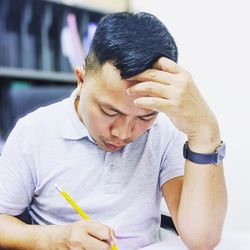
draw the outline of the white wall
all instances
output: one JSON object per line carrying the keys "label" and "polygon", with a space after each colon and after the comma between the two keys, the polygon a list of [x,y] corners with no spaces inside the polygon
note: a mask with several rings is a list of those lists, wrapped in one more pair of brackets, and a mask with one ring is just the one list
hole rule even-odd
{"label": "white wall", "polygon": [[250,13],[250,2],[247,0],[215,0],[205,1],[191,0],[187,1],[183,0],[131,0],[131,9],[150,12],[154,14],[164,22],[174,37],[179,48],[179,63],[191,72],[199,88],[215,113],[220,123],[222,138],[227,144],[227,154],[224,162],[229,198],[228,214],[226,219],[225,228],[235,230],[250,230],[250,166],[249,162],[250,156],[250,87]]}

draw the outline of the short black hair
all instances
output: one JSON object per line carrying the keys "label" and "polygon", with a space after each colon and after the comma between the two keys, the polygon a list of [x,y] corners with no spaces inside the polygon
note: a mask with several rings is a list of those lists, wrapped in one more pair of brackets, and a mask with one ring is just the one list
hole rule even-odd
{"label": "short black hair", "polygon": [[124,12],[120,12],[107,15],[100,20],[93,38],[89,53],[86,58],[86,71],[92,70],[96,70],[106,62],[111,62],[120,72],[121,77],[125,79],[131,77],[152,67],[155,62],[162,56],[166,57],[176,62],[178,57],[178,52],[176,44],[173,38],[164,24],[157,18],[153,15],[145,12],[134,13]]}

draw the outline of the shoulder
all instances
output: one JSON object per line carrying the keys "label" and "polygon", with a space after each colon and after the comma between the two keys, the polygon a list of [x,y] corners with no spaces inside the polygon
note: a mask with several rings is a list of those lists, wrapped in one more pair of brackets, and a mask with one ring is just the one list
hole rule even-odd
{"label": "shoulder", "polygon": [[32,127],[36,126],[43,127],[49,127],[57,122],[58,118],[59,117],[64,113],[67,106],[68,99],[65,99],[61,101],[44,107],[41,107],[30,113],[25,116],[19,120],[17,124],[19,124],[24,127]]}
{"label": "shoulder", "polygon": [[18,120],[15,126],[11,132],[9,136],[16,140],[21,140],[22,142],[31,140],[33,141],[38,140],[51,135],[57,133],[59,120],[62,115],[65,111],[66,106],[67,107],[66,103],[69,99],[63,99],[65,100],[43,107],[39,108],[36,110],[26,115]]}

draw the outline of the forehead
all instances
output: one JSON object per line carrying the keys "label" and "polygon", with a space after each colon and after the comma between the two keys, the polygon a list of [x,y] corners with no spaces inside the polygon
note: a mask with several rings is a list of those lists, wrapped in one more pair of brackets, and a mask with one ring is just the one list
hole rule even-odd
{"label": "forehead", "polygon": [[108,93],[119,92],[126,92],[126,89],[135,84],[135,81],[129,81],[125,79],[122,79],[120,75],[120,71],[112,64],[110,62],[106,62],[102,67],[99,72],[97,76],[97,87],[104,90],[108,90],[110,92]]}
{"label": "forehead", "polygon": [[127,89],[136,83],[135,81],[129,81],[125,79],[122,79],[120,75],[120,71],[114,66],[111,63],[107,62],[102,67],[95,75],[91,75],[89,87],[99,95],[99,98],[104,98],[106,99],[111,98],[119,99],[123,101],[127,101],[129,100],[133,102],[134,97],[128,95],[127,93]]}
{"label": "forehead", "polygon": [[127,93],[127,89],[138,82],[134,81],[129,81],[125,79],[122,79],[120,75],[120,71],[116,68],[110,63],[105,63],[97,74],[93,76],[93,82],[89,84],[92,89],[92,93],[94,93],[95,98],[99,103],[103,103],[112,105],[123,111],[126,113],[130,113],[143,114],[147,113],[152,110],[138,108],[133,104],[134,99],[138,98],[138,95],[130,96]]}

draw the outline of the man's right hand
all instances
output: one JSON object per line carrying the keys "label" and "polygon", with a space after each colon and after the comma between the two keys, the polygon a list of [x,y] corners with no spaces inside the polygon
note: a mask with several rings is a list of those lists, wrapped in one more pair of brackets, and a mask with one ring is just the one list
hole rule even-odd
{"label": "man's right hand", "polygon": [[80,249],[89,250],[100,250],[102,249],[107,250],[111,250],[111,243],[115,243],[113,241],[115,237],[114,230],[107,226],[96,221],[90,220],[86,221],[84,220],[80,220],[76,222],[65,226],[64,233],[55,240],[54,239],[55,250],[68,249],[76,250]]}
{"label": "man's right hand", "polygon": [[0,214],[0,249],[27,250],[81,250],[111,250],[111,245],[114,244],[115,236],[113,229],[96,221],[90,220],[86,221],[82,219],[71,224],[65,225],[28,225],[13,216],[2,214]]}

